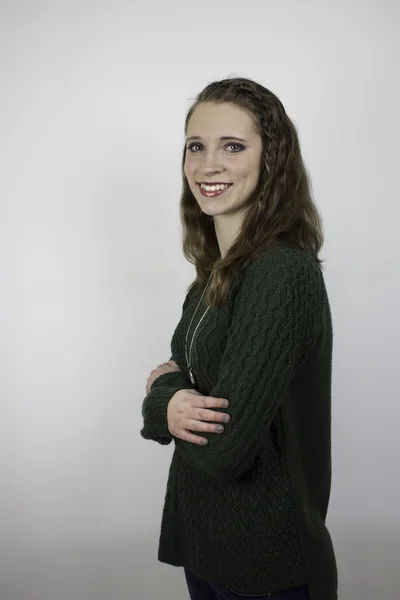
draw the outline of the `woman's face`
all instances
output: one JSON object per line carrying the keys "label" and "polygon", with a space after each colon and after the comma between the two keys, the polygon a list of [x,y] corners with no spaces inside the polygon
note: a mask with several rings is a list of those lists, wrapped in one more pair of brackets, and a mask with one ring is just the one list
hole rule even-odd
{"label": "woman's face", "polygon": [[[208,215],[215,216],[240,212],[246,201],[257,185],[259,179],[262,150],[262,139],[256,131],[251,117],[242,109],[231,103],[217,104],[209,102],[198,105],[190,118],[186,138],[186,153],[184,169],[191,191],[203,212]],[[207,191],[201,188],[200,184],[214,185],[219,183],[231,185],[227,189]]]}

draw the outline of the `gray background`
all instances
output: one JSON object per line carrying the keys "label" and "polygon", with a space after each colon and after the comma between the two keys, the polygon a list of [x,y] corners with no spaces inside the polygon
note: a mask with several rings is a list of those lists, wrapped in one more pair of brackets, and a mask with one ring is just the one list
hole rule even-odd
{"label": "gray background", "polygon": [[394,599],[400,592],[399,433],[399,200],[399,3],[394,1],[219,1],[183,2],[62,1],[0,2],[0,333],[0,600],[182,600],[187,598],[181,570],[157,563],[157,544],[167,473],[172,450],[140,439],[141,407],[149,371],[170,358],[169,341],[180,315],[184,293],[195,272],[181,255],[179,214],[180,170],[184,116],[191,100],[209,81],[231,75],[250,76],[277,93],[298,127],[304,156],[312,175],[316,200],[325,220],[325,276],[331,300],[335,332],[333,399],[333,485],[328,522],[338,557],[341,600]]}

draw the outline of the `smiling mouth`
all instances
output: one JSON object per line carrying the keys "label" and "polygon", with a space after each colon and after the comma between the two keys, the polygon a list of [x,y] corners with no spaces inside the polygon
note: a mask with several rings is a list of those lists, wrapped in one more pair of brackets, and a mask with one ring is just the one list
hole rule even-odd
{"label": "smiling mouth", "polygon": [[215,197],[220,195],[226,192],[231,188],[233,184],[217,184],[211,185],[208,187],[215,187],[219,185],[223,185],[224,186],[222,189],[212,190],[207,191],[204,187],[202,187],[201,183],[197,183],[198,186],[201,194],[206,197]]}

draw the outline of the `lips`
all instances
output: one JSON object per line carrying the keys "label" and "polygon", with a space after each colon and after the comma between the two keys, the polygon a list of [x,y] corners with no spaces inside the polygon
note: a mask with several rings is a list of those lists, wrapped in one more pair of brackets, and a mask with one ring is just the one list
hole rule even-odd
{"label": "lips", "polygon": [[[222,184],[220,185],[225,185],[229,186],[222,189],[213,191],[206,191],[204,187],[203,189],[199,183],[199,190],[202,196],[209,198],[213,198],[221,195],[228,192],[228,191],[233,184]],[[213,185],[217,185],[219,184],[215,184]]]}
{"label": "lips", "polygon": [[221,185],[229,185],[229,186],[233,185],[233,183],[227,182],[197,182],[197,185],[201,186],[203,184],[208,186]]}

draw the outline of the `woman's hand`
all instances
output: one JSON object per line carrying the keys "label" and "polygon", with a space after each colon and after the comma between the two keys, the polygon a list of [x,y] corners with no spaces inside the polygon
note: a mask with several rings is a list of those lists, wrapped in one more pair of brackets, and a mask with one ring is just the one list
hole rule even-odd
{"label": "woman's hand", "polygon": [[149,394],[151,386],[156,379],[160,376],[165,373],[176,371],[180,371],[180,369],[175,362],[171,360],[158,366],[157,368],[151,371],[150,375],[147,380],[146,385],[146,394]]}
{"label": "woman's hand", "polygon": [[210,410],[214,408],[229,408],[229,402],[224,399],[204,396],[194,389],[183,389],[174,394],[168,404],[167,412],[168,428],[172,435],[185,441],[202,445],[207,444],[208,440],[206,438],[193,434],[192,431],[222,433],[224,429],[222,425],[214,423],[229,422],[230,418],[228,414],[218,411]]}

